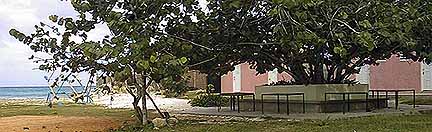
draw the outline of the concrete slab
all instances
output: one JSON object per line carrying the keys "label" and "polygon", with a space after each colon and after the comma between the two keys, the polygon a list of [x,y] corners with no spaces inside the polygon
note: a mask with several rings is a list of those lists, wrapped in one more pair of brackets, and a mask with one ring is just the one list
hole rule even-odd
{"label": "concrete slab", "polygon": [[280,118],[285,119],[306,120],[311,119],[316,120],[339,119],[357,117],[372,116],[376,115],[393,114],[412,114],[421,111],[432,111],[432,105],[419,105],[413,110],[412,105],[408,105],[400,104],[399,107],[401,107],[397,110],[393,108],[389,108],[381,109],[370,112],[352,112],[344,114],[342,113],[308,113],[304,114],[298,113],[293,113],[289,115],[285,113],[268,113],[262,114],[261,111],[242,111],[239,113],[236,111],[231,111],[229,107],[223,107],[220,112],[217,111],[217,107],[206,107],[208,108],[200,107],[195,107],[188,109],[184,109],[180,111],[171,111],[172,113],[177,114],[188,114],[197,115],[220,116],[224,116],[243,117],[254,118],[258,117],[263,118]]}

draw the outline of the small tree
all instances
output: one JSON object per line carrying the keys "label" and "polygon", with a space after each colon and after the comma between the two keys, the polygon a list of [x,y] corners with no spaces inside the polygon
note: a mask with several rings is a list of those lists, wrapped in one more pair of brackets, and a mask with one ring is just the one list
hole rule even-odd
{"label": "small tree", "polygon": [[[54,23],[41,23],[35,26],[36,31],[30,35],[26,35],[12,28],[9,33],[20,41],[29,46],[33,51],[47,53],[50,58],[30,58],[42,63],[39,68],[40,70],[53,71],[58,70],[64,73],[76,73],[87,72],[91,75],[107,76],[115,78],[115,81],[123,82],[128,86],[133,85],[133,87],[128,87],[127,90],[134,98],[133,104],[137,117],[143,124],[147,124],[147,104],[146,100],[149,95],[146,90],[153,81],[158,82],[164,79],[178,81],[182,79],[181,77],[187,69],[188,58],[182,53],[191,50],[192,45],[203,47],[197,44],[177,36],[171,35],[166,31],[167,23],[171,26],[179,24],[186,23],[191,21],[191,13],[199,9],[198,2],[189,0],[185,1],[154,1],[132,0],[119,1],[113,0],[106,1],[94,0],[72,0],[71,3],[75,9],[79,14],[77,19],[61,17],[54,15],[48,17]],[[96,24],[106,24],[110,30],[110,34],[107,34],[104,39],[97,41],[87,39],[87,33],[95,28]],[[139,101],[142,101],[142,107],[138,106]],[[76,40],[72,37],[77,37],[82,40]]]}

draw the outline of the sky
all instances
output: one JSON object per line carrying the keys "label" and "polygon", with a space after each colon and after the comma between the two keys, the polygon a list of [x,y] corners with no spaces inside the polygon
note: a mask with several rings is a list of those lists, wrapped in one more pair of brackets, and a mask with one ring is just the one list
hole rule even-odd
{"label": "sky", "polygon": [[[28,86],[35,85],[39,86],[48,84],[44,77],[50,74],[36,69],[39,66],[28,59],[31,55],[35,54],[28,46],[21,43],[9,35],[9,30],[14,28],[27,34],[34,32],[34,26],[42,22],[48,23],[49,21],[48,16],[55,14],[59,16],[77,17],[77,13],[73,9],[69,1],[53,0],[0,0],[0,86]],[[93,32],[88,36],[96,36],[92,38],[98,38],[97,36],[104,36],[97,33],[102,33],[108,31],[105,27],[95,29],[98,30]],[[81,79],[85,80],[87,74],[83,74]]]}
{"label": "sky", "polygon": [[[64,17],[71,17],[76,18],[77,14],[70,3],[70,0],[0,0],[0,87],[11,86],[47,86],[48,82],[43,77],[51,74],[37,69],[39,65],[28,59],[31,55],[39,56],[43,56],[43,54],[35,54],[28,46],[21,43],[11,36],[9,34],[9,30],[13,28],[26,34],[30,34],[35,30],[33,25],[39,25],[39,22],[50,23],[48,16],[55,14],[56,15]],[[96,28],[87,34],[89,40],[101,40],[105,35],[109,34],[109,30],[106,25],[97,25]],[[205,0],[200,0],[200,4],[206,12],[206,4]],[[80,80],[87,80],[88,76],[87,74],[80,74]]]}

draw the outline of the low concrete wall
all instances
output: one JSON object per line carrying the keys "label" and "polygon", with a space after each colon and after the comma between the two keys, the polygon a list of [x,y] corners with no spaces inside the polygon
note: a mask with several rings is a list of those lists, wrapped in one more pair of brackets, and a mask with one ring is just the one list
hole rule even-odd
{"label": "low concrete wall", "polygon": [[[312,103],[310,102],[305,104],[305,112],[308,113],[334,112],[342,112],[344,106],[342,101],[330,101],[328,102],[316,102]],[[366,105],[365,100],[351,100],[349,104],[347,103],[345,107],[346,112],[348,112],[348,106],[350,112],[366,112]],[[385,108],[388,100],[382,99],[379,100],[375,99],[369,99],[368,102],[368,110],[378,109],[377,106],[378,104],[380,108]],[[263,104],[265,113],[277,113],[277,102],[274,100],[265,100],[264,105]],[[298,101],[290,101],[289,108],[291,113],[302,113],[303,109],[302,103]],[[246,99],[241,101],[240,106],[241,111],[253,111],[253,99]],[[280,113],[286,113],[286,100],[281,100],[279,104]],[[261,100],[256,100],[256,111],[261,111],[263,109]]]}
{"label": "low concrete wall", "polygon": [[[306,103],[307,102],[321,102],[325,100],[325,93],[336,92],[367,92],[368,90],[368,85],[362,85],[358,84],[354,85],[342,84],[315,84],[311,85],[287,85],[265,86],[257,86],[255,89],[256,100],[261,100],[261,94],[264,93],[294,93],[299,92],[304,93]],[[326,100],[342,100],[342,95],[328,95]],[[352,95],[351,94],[350,99],[365,99],[365,95]],[[290,96],[289,99],[292,100],[302,100],[301,96]],[[276,99],[276,96],[265,96],[264,99],[267,100],[269,99],[272,100]],[[280,97],[281,100],[285,100],[286,98],[287,97],[281,96]]]}

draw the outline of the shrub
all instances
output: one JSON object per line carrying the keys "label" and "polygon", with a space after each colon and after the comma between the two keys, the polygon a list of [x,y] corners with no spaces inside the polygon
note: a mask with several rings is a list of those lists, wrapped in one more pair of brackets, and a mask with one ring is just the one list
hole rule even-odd
{"label": "shrub", "polygon": [[198,91],[198,95],[189,102],[192,106],[205,107],[210,107],[219,106],[224,106],[227,104],[228,98],[219,96],[220,95],[215,95],[210,92],[214,91],[214,86],[213,84],[209,84],[206,89],[205,91],[199,92]]}
{"label": "shrub", "polygon": [[192,99],[189,103],[193,106],[204,107],[210,107],[219,106],[219,104],[220,102],[222,107],[223,106],[227,105],[227,102],[229,99],[225,97],[222,97],[218,95],[204,94],[202,94],[198,96],[197,97]]}
{"label": "shrub", "polygon": [[171,79],[165,79],[160,82],[161,86],[162,84],[163,89],[160,90],[162,90],[162,94],[169,98],[175,97],[179,97],[184,95],[190,88],[187,85],[187,81],[186,79],[182,79],[177,81],[175,81]]}

